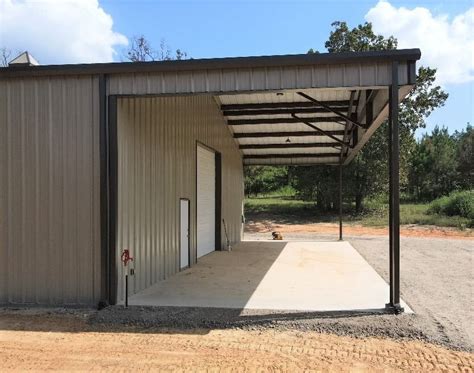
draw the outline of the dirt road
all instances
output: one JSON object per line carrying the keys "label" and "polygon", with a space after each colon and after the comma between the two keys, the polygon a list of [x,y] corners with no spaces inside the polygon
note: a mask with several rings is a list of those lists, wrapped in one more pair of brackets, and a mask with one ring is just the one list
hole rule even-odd
{"label": "dirt road", "polygon": [[92,326],[78,315],[25,314],[5,311],[0,314],[0,364],[2,371],[15,370],[149,370],[174,371],[196,370],[203,371],[289,371],[312,370],[356,371],[375,370],[404,371],[437,371],[470,372],[474,371],[474,355],[469,353],[449,350],[438,346],[416,342],[398,342],[375,338],[357,339],[311,332],[220,330],[171,331],[117,327],[112,331],[100,330],[98,326]]}
{"label": "dirt road", "polygon": [[[270,234],[273,231],[278,231],[284,235],[304,233],[305,234],[322,234],[337,235],[339,232],[339,225],[334,223],[289,224],[278,223],[272,220],[263,220],[255,221],[249,220],[245,226],[245,232],[249,234],[264,233]],[[400,231],[401,236],[408,237],[431,238],[443,238],[467,240],[474,240],[474,232],[471,228],[463,231],[452,227],[441,227],[425,225],[402,225]],[[356,224],[348,224],[344,223],[344,234],[351,236],[388,236],[388,228],[384,227],[368,227]]]}

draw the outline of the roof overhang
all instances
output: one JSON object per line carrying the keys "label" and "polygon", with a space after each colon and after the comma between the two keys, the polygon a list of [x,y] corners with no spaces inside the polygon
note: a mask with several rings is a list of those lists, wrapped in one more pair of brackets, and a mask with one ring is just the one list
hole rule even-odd
{"label": "roof overhang", "polygon": [[130,62],[83,64],[42,65],[36,66],[11,66],[0,70],[0,77],[13,77],[65,75],[148,73],[219,69],[259,68],[298,66],[306,66],[376,62],[403,61],[415,61],[420,59],[421,53],[419,49],[405,49],[401,50],[356,52],[285,55],[243,57],[177,60],[145,62]]}
{"label": "roof overhang", "polygon": [[388,89],[392,81],[392,66],[396,61],[398,70],[399,98],[403,99],[410,91],[415,83],[416,75],[416,61],[422,56],[419,49],[403,50],[273,56],[227,58],[150,62],[35,66],[11,66],[0,70],[0,79],[42,77],[101,75],[107,76],[107,94],[119,96],[149,96],[205,94],[214,96],[243,155],[244,164],[330,164],[349,163],[388,115]]}

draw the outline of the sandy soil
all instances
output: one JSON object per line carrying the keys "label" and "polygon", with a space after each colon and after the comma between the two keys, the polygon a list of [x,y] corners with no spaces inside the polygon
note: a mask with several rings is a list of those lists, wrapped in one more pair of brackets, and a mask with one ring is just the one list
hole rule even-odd
{"label": "sandy soil", "polygon": [[0,314],[0,364],[2,371],[19,370],[121,370],[200,371],[283,371],[320,370],[343,371],[432,371],[472,372],[474,368],[474,354],[449,350],[438,346],[417,342],[399,342],[373,338],[359,339],[309,332],[279,331],[205,330],[184,331],[174,330],[156,330],[122,327],[107,331],[91,325],[78,315],[33,315],[4,312]]}
{"label": "sandy soil", "polygon": [[[261,221],[248,221],[245,227],[245,232],[250,233],[270,233],[273,231],[277,231],[283,234],[288,233],[338,234],[340,225],[332,223],[298,224],[286,224],[276,223],[271,220],[263,220]],[[445,238],[474,240],[474,233],[472,229],[468,229],[464,231],[449,227],[444,227],[416,225],[401,225],[401,236],[410,237],[426,237]],[[365,236],[369,235],[380,236],[384,236],[388,235],[388,228],[382,227],[368,227],[360,225],[344,224],[343,228],[344,234],[355,236]]]}

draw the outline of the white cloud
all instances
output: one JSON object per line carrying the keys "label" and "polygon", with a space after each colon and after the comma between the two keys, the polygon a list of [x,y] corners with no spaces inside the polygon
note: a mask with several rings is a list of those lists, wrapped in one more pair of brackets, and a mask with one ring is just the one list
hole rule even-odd
{"label": "white cloud", "polygon": [[474,80],[474,6],[464,13],[458,15],[451,19],[448,15],[433,15],[429,9],[421,7],[410,9],[404,7],[396,8],[386,1],[381,0],[366,14],[365,19],[373,24],[374,31],[385,36],[393,35],[397,38],[399,43],[398,48],[412,48],[417,47],[421,49],[422,55],[421,64],[438,68],[437,79],[439,84],[462,83]]}
{"label": "white cloud", "polygon": [[99,6],[98,0],[43,0],[39,1],[31,0],[0,0],[0,47],[6,47],[14,51],[22,51],[27,50],[42,64],[104,62],[113,61],[116,54],[115,48],[127,44],[127,38],[121,34],[113,31],[113,18]]}

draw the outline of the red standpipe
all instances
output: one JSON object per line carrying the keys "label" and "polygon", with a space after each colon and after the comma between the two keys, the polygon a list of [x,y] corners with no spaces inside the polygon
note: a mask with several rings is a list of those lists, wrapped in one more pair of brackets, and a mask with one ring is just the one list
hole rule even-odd
{"label": "red standpipe", "polygon": [[125,307],[128,307],[128,263],[134,259],[130,256],[130,250],[126,249],[122,251],[121,260],[126,270],[125,279]]}

